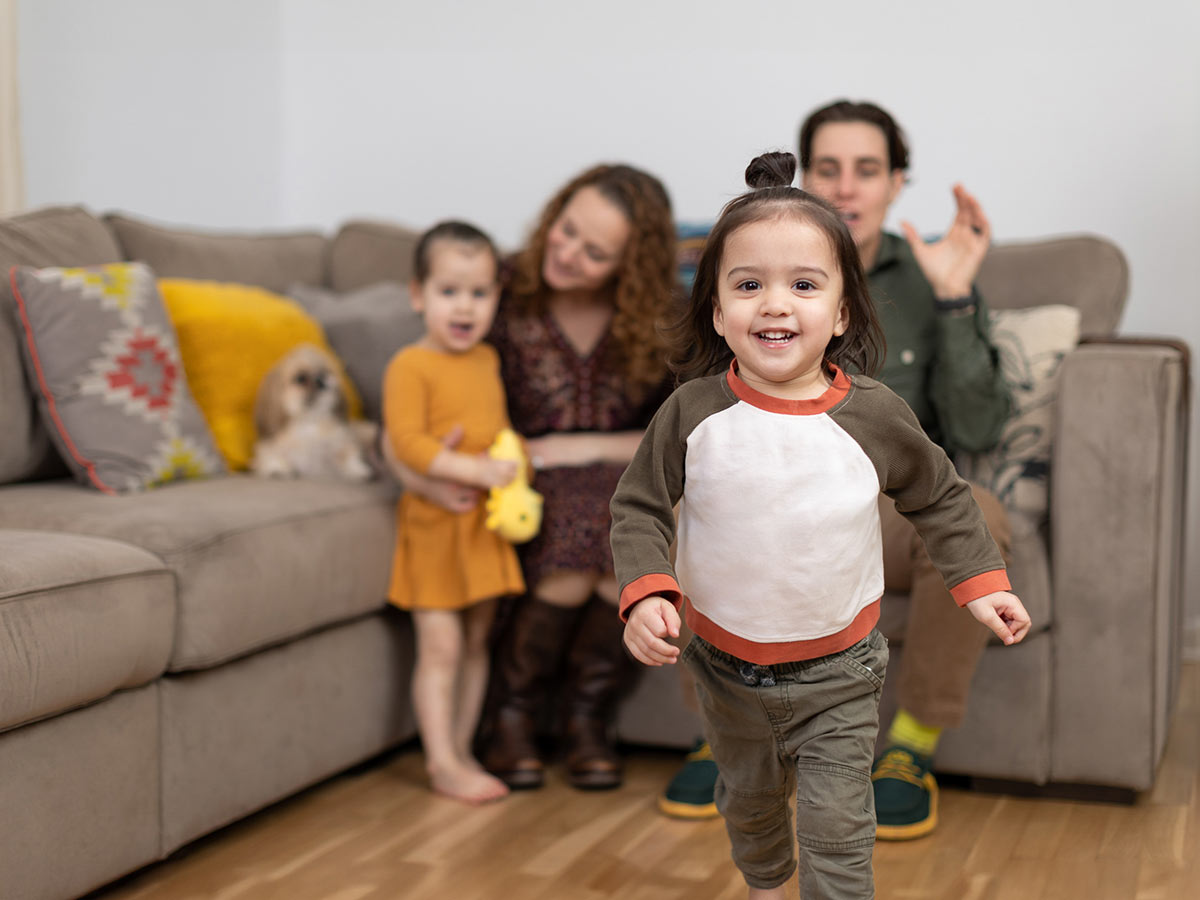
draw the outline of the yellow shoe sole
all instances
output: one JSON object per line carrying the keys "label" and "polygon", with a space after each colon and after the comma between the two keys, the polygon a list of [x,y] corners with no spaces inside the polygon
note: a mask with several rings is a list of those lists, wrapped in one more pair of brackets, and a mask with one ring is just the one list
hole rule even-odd
{"label": "yellow shoe sole", "polygon": [[699,820],[715,818],[719,815],[715,802],[703,805],[689,804],[670,800],[664,795],[660,795],[657,799],[657,804],[660,811],[667,816],[674,818],[693,820]]}

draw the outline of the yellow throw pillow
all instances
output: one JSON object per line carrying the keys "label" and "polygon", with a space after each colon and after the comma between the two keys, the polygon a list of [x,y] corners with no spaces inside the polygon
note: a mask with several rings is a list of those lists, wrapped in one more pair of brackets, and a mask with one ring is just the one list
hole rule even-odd
{"label": "yellow throw pillow", "polygon": [[[262,288],[246,285],[184,279],[159,279],[159,286],[168,313],[176,330],[183,365],[193,397],[208,422],[217,447],[231,470],[248,469],[257,435],[254,420],[255,399],[260,382],[273,365],[297,345],[310,342],[328,350],[329,345],[318,322],[293,301]],[[361,417],[361,398],[343,370],[339,373],[352,418]]]}

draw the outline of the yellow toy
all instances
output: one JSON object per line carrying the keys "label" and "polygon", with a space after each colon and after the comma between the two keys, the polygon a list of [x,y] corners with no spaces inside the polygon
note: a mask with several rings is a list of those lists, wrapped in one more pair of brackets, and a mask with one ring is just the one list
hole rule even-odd
{"label": "yellow toy", "polygon": [[523,543],[533,538],[541,526],[543,497],[529,486],[526,456],[519,436],[510,429],[502,429],[487,452],[494,459],[512,460],[518,463],[517,475],[506,485],[491,488],[485,505],[488,515],[484,525],[512,543]]}

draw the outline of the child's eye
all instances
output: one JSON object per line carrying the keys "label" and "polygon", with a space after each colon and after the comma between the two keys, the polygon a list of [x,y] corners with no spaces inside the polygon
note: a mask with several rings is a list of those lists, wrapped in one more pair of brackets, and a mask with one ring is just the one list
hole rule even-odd
{"label": "child's eye", "polygon": [[457,290],[453,287],[444,287],[441,292],[443,296],[448,297],[453,297]]}
{"label": "child's eye", "polygon": [[476,289],[473,293],[474,298],[480,300],[487,299],[490,293],[487,289]]}
{"label": "child's eye", "polygon": [[809,291],[815,289],[815,285],[811,282],[807,280],[801,279],[793,285],[793,289],[800,291]]}
{"label": "child's eye", "polygon": [[760,283],[755,280],[751,279],[742,282],[737,285],[738,290],[745,291],[754,291],[760,289]]}

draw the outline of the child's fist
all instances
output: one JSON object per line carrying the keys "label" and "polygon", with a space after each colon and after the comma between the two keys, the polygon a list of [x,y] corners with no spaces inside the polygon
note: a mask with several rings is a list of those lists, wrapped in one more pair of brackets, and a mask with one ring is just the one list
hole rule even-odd
{"label": "child's fist", "polygon": [[1018,597],[1010,592],[1002,591],[985,595],[966,604],[967,608],[977,620],[989,627],[1007,646],[1021,641],[1027,633],[1031,624],[1030,618]]}
{"label": "child's fist", "polygon": [[675,663],[680,652],[678,647],[666,640],[667,637],[678,638],[680,630],[680,617],[673,604],[661,596],[652,595],[636,603],[629,614],[624,633],[624,642],[634,657],[646,665],[655,666]]}

